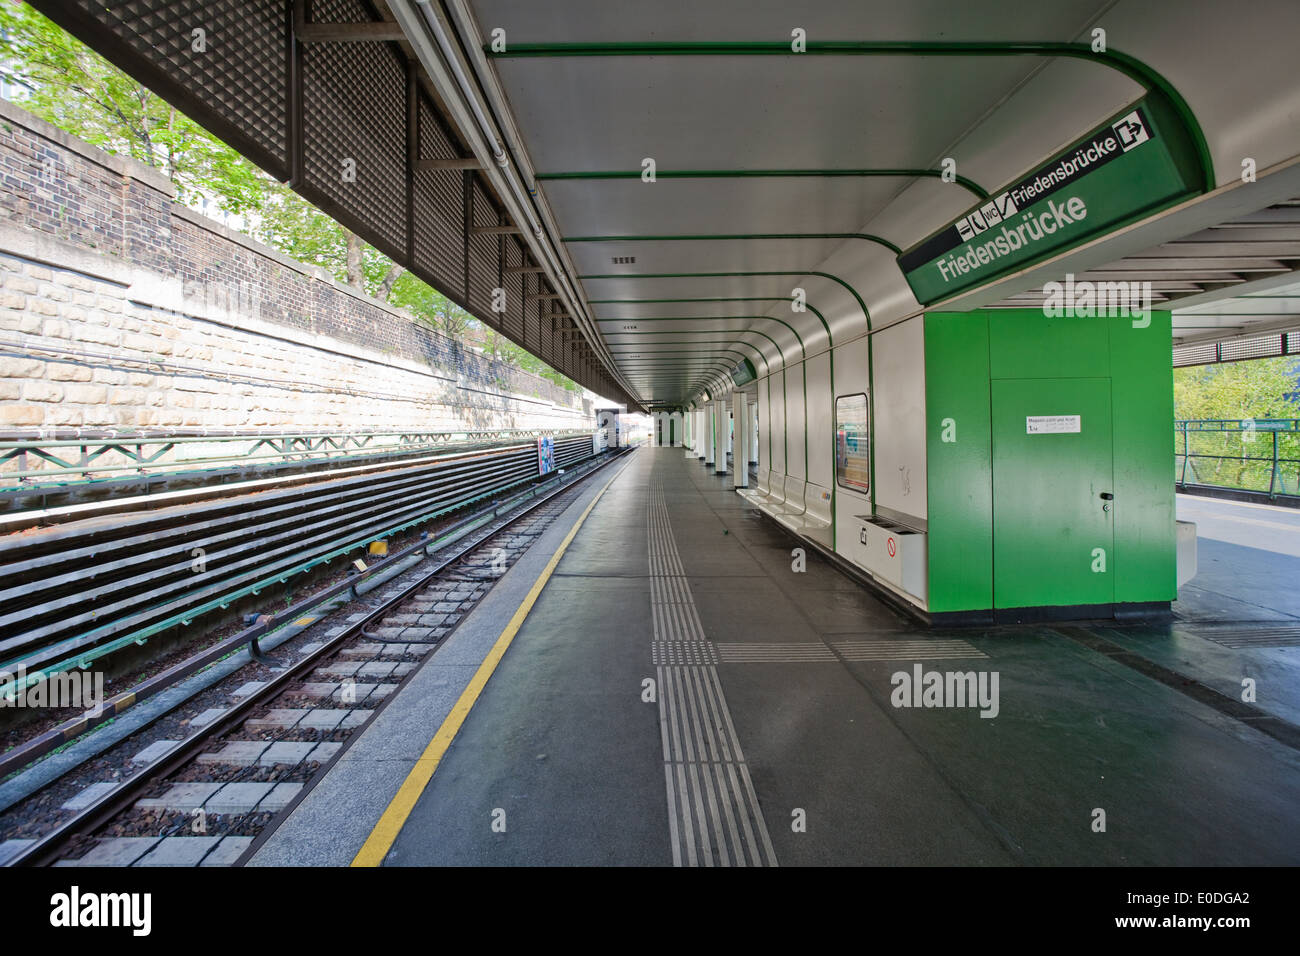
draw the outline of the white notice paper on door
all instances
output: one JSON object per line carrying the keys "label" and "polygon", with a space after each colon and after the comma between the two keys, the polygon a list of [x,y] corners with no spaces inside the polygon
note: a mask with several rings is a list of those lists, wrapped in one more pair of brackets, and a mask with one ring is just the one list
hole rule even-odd
{"label": "white notice paper on door", "polygon": [[1027,434],[1071,433],[1081,433],[1081,415],[1059,415],[1057,416],[1027,416],[1026,421],[1026,428]]}

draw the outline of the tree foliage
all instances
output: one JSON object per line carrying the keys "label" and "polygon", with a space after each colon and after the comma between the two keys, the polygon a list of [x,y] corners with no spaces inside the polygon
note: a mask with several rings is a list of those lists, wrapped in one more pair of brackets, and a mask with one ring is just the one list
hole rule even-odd
{"label": "tree foliage", "polygon": [[0,7],[0,28],[5,38],[5,54],[0,64],[5,80],[26,92],[22,106],[62,129],[109,152],[127,155],[163,173],[174,185],[179,200],[189,204],[204,196],[215,197],[223,210],[240,215],[259,208],[264,195],[264,173],[161,98],[127,76],[24,3],[2,0]]}
{"label": "tree foliage", "polygon": [[1204,419],[1291,418],[1300,417],[1300,361],[1291,356],[1174,369],[1175,417],[1181,419]]}
{"label": "tree foliage", "polygon": [[[1300,436],[1257,427],[1251,423],[1300,418],[1300,361],[1292,356],[1174,369],[1175,417],[1181,419],[1235,422],[1220,429],[1199,430],[1194,426],[1176,434],[1176,466],[1182,475],[1184,444],[1188,455],[1186,479],[1189,483],[1296,494],[1300,479]],[[1280,461],[1275,470],[1273,459],[1275,441]]]}
{"label": "tree foliage", "polygon": [[175,187],[177,200],[201,211],[207,202],[238,218],[243,232],[298,261],[322,267],[338,280],[412,313],[420,321],[459,341],[481,340],[491,357],[542,376],[572,391],[579,386],[492,330],[315,207],[30,7],[15,0],[0,0],[0,74],[9,84],[23,91],[21,106],[55,126],[106,151],[130,157],[162,172]]}

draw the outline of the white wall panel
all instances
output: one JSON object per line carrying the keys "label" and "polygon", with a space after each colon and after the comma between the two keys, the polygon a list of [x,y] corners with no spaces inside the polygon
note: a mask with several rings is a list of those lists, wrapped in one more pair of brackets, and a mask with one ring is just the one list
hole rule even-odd
{"label": "white wall panel", "polygon": [[805,478],[806,434],[804,391],[804,367],[802,363],[792,363],[785,371],[787,453],[786,474],[801,481]]}
{"label": "white wall panel", "polygon": [[804,493],[806,513],[819,521],[829,523],[831,518],[834,473],[833,450],[833,400],[830,389],[831,358],[829,352],[807,359],[804,365],[806,380],[806,406],[808,453],[807,469],[808,475]]}
{"label": "white wall panel", "polygon": [[786,469],[786,449],[787,443],[785,397],[786,387],[784,371],[778,371],[770,377],[771,441],[771,453],[769,481],[773,493],[779,495],[783,492]]}
{"label": "white wall panel", "polygon": [[875,391],[873,451],[875,458],[876,501],[878,505],[925,520],[927,508],[924,352],[923,320],[917,317],[874,334],[872,340]]}
{"label": "white wall panel", "polygon": [[831,361],[829,353],[824,353],[808,360],[805,364],[807,379],[808,465],[808,482],[829,490],[833,483],[833,434],[834,430],[833,409],[830,380]]}

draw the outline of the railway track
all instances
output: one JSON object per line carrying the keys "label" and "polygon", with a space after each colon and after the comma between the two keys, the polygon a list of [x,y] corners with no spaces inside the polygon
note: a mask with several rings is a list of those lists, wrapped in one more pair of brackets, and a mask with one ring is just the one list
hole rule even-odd
{"label": "railway track", "polygon": [[10,866],[71,865],[220,866],[242,863],[339,757],[350,739],[366,727],[391,696],[441,644],[496,580],[572,500],[581,481],[622,456],[613,454],[582,466],[557,488],[479,527],[390,580],[365,603],[352,602],[341,622],[328,616],[265,656],[259,655],[179,708],[162,712],[144,729],[124,739],[69,777],[56,780],[0,815],[0,861]]}
{"label": "railway track", "polygon": [[[85,667],[98,658],[144,643],[155,635],[189,626],[193,621],[380,539],[421,525],[537,480],[537,447],[532,441],[463,453],[448,453],[356,474],[148,511],[89,520],[0,539],[0,672],[10,675],[23,671],[31,683],[44,674]],[[570,467],[591,456],[591,438],[559,437],[555,443],[557,468]],[[18,688],[3,686],[0,692],[12,695]]]}

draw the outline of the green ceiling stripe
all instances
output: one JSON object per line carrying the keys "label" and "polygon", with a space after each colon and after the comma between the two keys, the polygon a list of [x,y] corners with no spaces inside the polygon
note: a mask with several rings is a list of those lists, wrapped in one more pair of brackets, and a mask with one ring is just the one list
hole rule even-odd
{"label": "green ceiling stripe", "polygon": [[[707,320],[729,321],[734,320],[764,320],[777,322],[789,329],[798,342],[802,355],[806,358],[806,349],[799,333],[791,324],[782,319],[764,315],[748,316],[673,317],[638,317],[630,319],[610,319],[596,318],[597,323],[613,322],[666,321],[682,321],[697,322]],[[621,302],[627,303],[655,301],[653,300],[596,300],[609,304]],[[699,301],[725,301],[716,299],[698,300],[682,299],[684,300],[661,300],[682,302]],[[788,360],[778,344],[777,351],[783,362]],[[734,331],[758,331],[750,329]],[[736,301],[755,301],[742,299]],[[789,301],[779,299],[775,301]]]}
{"label": "green ceiling stripe", "polygon": [[[743,170],[656,170],[655,179],[803,178],[944,178],[944,170],[917,168],[862,168],[856,169],[813,168],[807,169]],[[535,173],[533,178],[537,181],[609,180],[641,180],[643,173],[639,170],[563,171]],[[981,199],[987,199],[991,196],[982,186],[965,176],[955,174],[954,181]]]}
{"label": "green ceiling stripe", "polygon": [[[717,334],[723,332],[733,332],[740,335],[749,334],[759,335],[771,342],[778,357],[785,361],[784,355],[779,345],[770,335],[757,329],[747,328],[737,329],[685,330],[675,331],[635,330],[604,333],[606,341],[613,337],[624,335],[666,335],[671,336]],[[733,342],[739,345],[744,345],[754,350],[766,368],[770,370],[770,364],[759,346],[747,341],[726,339],[717,342]],[[711,320],[728,321],[734,319],[741,319],[745,317],[707,317]],[[654,319],[638,319],[634,321],[659,321]],[[619,320],[606,320],[596,319],[597,322]]]}
{"label": "green ceiling stripe", "polygon": [[896,255],[901,255],[902,250],[887,239],[872,234],[852,233],[749,233],[743,234],[693,235],[623,235],[562,237],[562,241],[568,243],[641,241],[721,241],[744,240],[797,240],[820,239],[857,239],[871,242],[884,246]]}
{"label": "green ceiling stripe", "polygon": [[[611,333],[605,336],[606,341],[611,351],[617,346],[644,349],[648,346],[669,345],[687,345],[694,344],[688,341],[672,340],[662,342],[652,341],[641,345],[611,341],[614,336],[623,335],[635,335],[644,334],[651,335],[716,334],[708,331],[693,331],[684,330],[680,332],[648,332],[644,333],[632,332]],[[707,345],[728,345],[745,346],[752,350],[766,370],[770,365],[759,347],[753,343],[735,339],[719,339],[715,340],[702,340],[698,344]],[[738,334],[743,334],[746,330],[736,330]],[[650,354],[658,354],[652,350]],[[748,357],[741,353],[737,352],[744,357]]]}
{"label": "green ceiling stripe", "polygon": [[[753,271],[731,272],[604,274],[579,275],[578,280],[621,279],[641,279],[717,277],[802,276],[817,276],[834,281],[847,290],[857,302],[864,316],[869,332],[871,328],[871,318],[864,301],[854,287],[835,275],[814,270],[802,270],[798,271]],[[807,305],[808,309],[816,314],[825,329],[828,339],[828,344],[833,347],[833,341],[829,326],[822,314],[811,306]]]}
{"label": "green ceiling stripe", "polygon": [[1141,85],[1150,93],[1165,97],[1179,116],[1196,146],[1203,178],[1202,192],[1212,189],[1215,183],[1212,157],[1203,131],[1188,103],[1164,76],[1137,57],[1109,48],[1104,52],[1094,52],[1090,43],[1054,41],[807,41],[804,53],[794,53],[788,40],[774,41],[745,41],[573,43],[539,43],[510,45],[504,52],[493,52],[488,44],[484,46],[485,55],[491,58],[665,55],[762,55],[793,56],[822,55],[963,56],[1028,56],[1077,58],[1118,71]]}
{"label": "green ceiling stripe", "polygon": [[[620,368],[644,368],[647,364],[656,367],[665,367],[682,362],[681,356],[697,356],[696,361],[708,360],[715,364],[721,363],[724,371],[730,372],[739,361],[747,360],[748,356],[744,352],[734,349],[710,349],[701,351],[683,350],[657,352],[650,350],[627,356],[628,362],[619,362]],[[658,362],[658,356],[665,356],[670,360],[666,362]],[[721,358],[725,355],[737,356],[737,359]]]}

